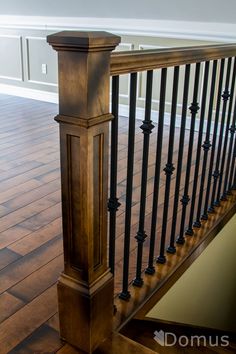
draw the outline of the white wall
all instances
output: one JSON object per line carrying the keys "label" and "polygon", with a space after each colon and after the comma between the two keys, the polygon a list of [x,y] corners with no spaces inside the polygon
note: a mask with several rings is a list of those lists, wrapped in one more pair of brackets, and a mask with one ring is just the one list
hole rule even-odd
{"label": "white wall", "polygon": [[154,0],[85,0],[42,0],[38,1],[26,0],[7,0],[9,1],[0,0],[0,14],[19,15],[55,16],[88,17],[134,18],[174,20],[228,23],[236,23],[236,1],[234,0]]}

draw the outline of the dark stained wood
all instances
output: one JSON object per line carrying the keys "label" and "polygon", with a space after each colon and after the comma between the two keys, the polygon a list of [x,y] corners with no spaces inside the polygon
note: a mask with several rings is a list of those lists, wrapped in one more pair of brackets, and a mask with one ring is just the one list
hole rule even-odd
{"label": "dark stained wood", "polygon": [[107,353],[118,354],[122,353],[137,354],[152,354],[157,353],[155,350],[155,352],[148,348],[142,345],[141,345],[134,341],[124,336],[119,333],[114,333],[111,338],[109,338],[100,345],[98,349],[93,353],[96,354],[103,354]]}
{"label": "dark stained wood", "polygon": [[234,57],[236,54],[236,44],[231,44],[209,45],[204,46],[186,47],[171,48],[163,49],[148,50],[140,51],[141,50],[132,51],[114,52],[111,57],[111,70],[110,68],[111,75],[118,75],[142,71],[151,70],[159,68],[177,66],[199,62],[230,57]]}
{"label": "dark stained wood", "polygon": [[7,292],[5,292],[0,295],[0,310],[1,308],[0,315],[0,323],[2,322],[13,314],[19,309],[25,305],[25,304],[23,301],[12,295]]}
{"label": "dark stained wood", "polygon": [[21,255],[14,252],[7,248],[5,248],[0,250],[0,270],[1,270],[7,266],[9,264],[15,261],[20,258],[21,258]]}
{"label": "dark stained wood", "polygon": [[44,354],[48,353],[49,354],[57,352],[64,344],[60,339],[58,335],[58,332],[46,325],[42,325],[42,326],[37,329],[37,330],[33,332],[33,334],[28,337],[18,345],[12,350],[8,353],[13,354],[20,354],[31,353],[38,354],[36,353]]}
{"label": "dark stained wood", "polygon": [[57,310],[56,295],[56,286],[53,286],[45,291],[43,294],[38,296],[38,297],[0,324],[0,336],[1,340],[0,353],[3,354],[9,353],[10,351],[27,337],[35,330],[39,327],[51,317],[54,315]]}
{"label": "dark stained wood", "polygon": [[[9,347],[4,344],[3,353],[13,350],[23,342],[22,348],[40,348],[41,352],[47,353],[47,339],[56,348],[59,342],[57,305],[56,292],[51,297],[46,294],[45,311],[41,321],[37,320],[41,310],[36,301],[42,296],[55,282],[63,268],[61,235],[60,186],[57,124],[51,120],[57,111],[57,105],[13,97],[0,95],[0,113],[1,126],[0,153],[4,149],[12,148],[12,158],[8,161],[0,157],[0,168],[3,172],[2,181],[10,180],[0,192],[0,204],[3,215],[7,218],[0,234],[0,249],[8,249],[20,255],[19,259],[13,259],[0,273],[0,285],[5,284],[1,290],[0,301],[0,306],[2,318],[0,343],[7,341],[3,334],[19,332],[17,340]],[[122,258],[122,241],[124,225],[125,186],[127,143],[127,118],[120,117],[118,156],[119,160],[118,177],[119,182],[118,191],[122,204],[118,212],[116,264],[115,291],[116,295],[120,290],[120,286]],[[141,122],[137,120],[136,133],[134,190],[134,195],[132,229],[132,235],[136,236],[139,204],[141,173],[142,134],[139,128]],[[148,231],[152,198],[156,135],[156,126],[151,137],[148,191],[147,198],[146,230]],[[195,237],[188,239],[189,246],[185,248],[178,247],[178,258],[172,256],[168,258],[168,268],[159,266],[152,282],[160,280],[175,268],[178,261],[182,259],[195,243]],[[31,153],[31,144],[41,143],[41,139],[50,142],[53,149],[44,149],[41,155],[35,149],[35,154]],[[135,239],[132,243],[130,282],[134,274],[136,258],[136,244]],[[62,349],[56,349],[61,353],[82,353],[66,344]],[[117,317],[127,318],[130,304],[124,303],[122,310],[125,315],[118,311]],[[163,157],[167,151],[168,126],[164,131]],[[207,224],[212,227],[218,216],[218,208]],[[39,206],[46,201],[53,202],[52,206],[42,210]],[[8,322],[13,314],[17,325],[11,329]],[[163,198],[160,198],[160,212],[157,219],[160,225]],[[166,292],[168,281],[166,286],[158,291],[159,298]],[[18,159],[18,154],[25,145],[25,155]],[[221,208],[226,210],[231,202],[223,202]],[[47,182],[49,174],[54,174],[55,180]],[[136,314],[141,316],[147,311],[148,305],[146,305],[143,313]],[[193,261],[194,257],[190,257],[186,267]],[[25,318],[30,324],[26,331]],[[179,137],[179,128],[176,128],[176,137]],[[149,306],[158,299],[153,297]],[[19,135],[18,127],[24,127]],[[186,132],[186,145],[188,141],[188,132]],[[174,188],[172,188],[171,195],[173,200]],[[148,248],[148,241],[145,247],[145,253]],[[176,145],[174,153],[178,154]],[[200,240],[201,236],[196,239],[196,243]],[[55,313],[50,312],[53,306]],[[170,209],[174,203],[170,201]],[[51,333],[50,327],[56,331]],[[28,124],[33,128],[28,130]],[[35,212],[30,212],[31,206]],[[202,233],[206,232],[205,225]]]}
{"label": "dark stained wood", "polygon": [[[145,320],[132,320],[126,327],[122,329],[122,334],[161,354],[196,354],[200,353],[213,354],[222,354],[226,353],[231,354],[235,354],[236,344],[236,337],[232,334],[219,331],[202,328],[188,327],[180,324],[168,323],[161,321],[152,321],[147,319]],[[160,330],[175,334],[177,338],[184,335],[188,338],[189,344],[184,347],[179,345],[178,342],[173,346],[162,346],[154,340],[154,332]],[[209,340],[212,337],[212,344],[216,343],[216,336],[218,336],[220,344],[220,337],[226,335],[229,340],[229,345],[226,347],[221,347],[220,345],[212,346]],[[192,347],[190,343],[191,336],[203,336],[206,338],[205,344],[202,340],[198,345],[197,339],[194,340],[194,344]]]}
{"label": "dark stained wood", "polygon": [[0,271],[0,280],[1,278],[0,287],[0,293],[4,292],[10,288],[16,283],[22,280],[35,271],[43,266],[56,257],[62,253],[62,242],[61,237],[56,237],[35,250],[31,252],[25,256],[14,262],[8,267],[6,267]]}
{"label": "dark stained wood", "polygon": [[[63,32],[48,36],[48,41],[58,53],[59,73],[59,114],[56,118],[60,125],[61,176],[62,184],[62,214],[63,228],[64,270],[60,277],[58,284],[58,297],[60,328],[60,334],[67,342],[88,353],[94,351],[102,341],[110,335],[112,327],[114,280],[107,263],[107,219],[109,123],[112,117],[109,110],[110,52],[120,43],[120,37],[104,32]],[[101,308],[106,308],[105,312],[101,312]]]}

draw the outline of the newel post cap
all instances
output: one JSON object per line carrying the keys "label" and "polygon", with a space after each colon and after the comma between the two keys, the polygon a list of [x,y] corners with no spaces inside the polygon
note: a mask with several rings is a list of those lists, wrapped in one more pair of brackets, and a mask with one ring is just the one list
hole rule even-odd
{"label": "newel post cap", "polygon": [[47,42],[57,51],[66,51],[70,50],[75,51],[111,51],[120,43],[121,39],[119,36],[103,31],[63,31],[47,36]]}

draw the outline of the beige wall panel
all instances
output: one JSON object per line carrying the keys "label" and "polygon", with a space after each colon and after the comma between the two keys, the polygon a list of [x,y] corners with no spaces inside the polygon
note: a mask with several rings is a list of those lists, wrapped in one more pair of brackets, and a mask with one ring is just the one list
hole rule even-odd
{"label": "beige wall panel", "polygon": [[[120,97],[124,99],[128,98],[129,94],[129,84],[130,80],[129,79],[129,75],[121,75],[120,77],[120,81],[119,85],[120,89]],[[117,47],[116,51],[127,51],[135,49],[133,43],[123,43],[123,42]],[[126,99],[124,102],[126,103]]]}
{"label": "beige wall panel", "polygon": [[[57,59],[56,52],[52,50],[46,41],[46,38],[36,37],[27,37],[26,40],[27,54],[28,76],[28,80],[32,83],[36,83],[44,84],[48,86],[55,86],[57,83]],[[46,74],[42,73],[42,64],[46,65]]]}
{"label": "beige wall panel", "polygon": [[22,57],[22,41],[21,36],[0,35],[0,78],[10,80],[14,80],[21,81],[23,80]]}

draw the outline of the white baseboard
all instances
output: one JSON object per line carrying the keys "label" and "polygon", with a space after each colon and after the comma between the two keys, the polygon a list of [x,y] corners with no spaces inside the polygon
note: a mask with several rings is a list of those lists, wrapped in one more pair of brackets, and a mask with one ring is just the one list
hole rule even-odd
{"label": "white baseboard", "polygon": [[188,39],[221,42],[236,42],[236,24],[228,23],[201,22],[157,20],[139,19],[109,18],[97,18],[75,17],[29,16],[0,15],[0,27],[5,28],[13,28],[17,29],[21,28],[51,31],[60,31],[63,29],[86,30],[104,30],[123,35],[147,36],[154,37]]}
{"label": "white baseboard", "polygon": [[[47,102],[52,103],[58,104],[58,94],[56,93],[49,92],[15,86],[12,85],[0,84],[0,93],[5,94],[26,98]],[[119,115],[125,117],[129,118],[129,105],[119,104]],[[136,119],[144,120],[145,112],[144,108],[136,107]],[[154,123],[158,123],[158,111],[152,109],[151,114],[151,118]],[[170,125],[170,113],[165,112],[164,124],[168,126]],[[176,122],[175,126],[179,128],[181,127],[181,116],[177,114],[176,118]],[[186,119],[186,129],[190,130],[191,119],[189,114]],[[200,119],[196,117],[195,126],[195,131],[199,130]],[[204,125],[203,132],[206,133],[207,120],[205,120]],[[213,126],[211,129],[211,133],[213,133]],[[219,129],[218,134],[219,136]],[[214,116],[214,111],[213,114]]]}
{"label": "white baseboard", "polygon": [[0,93],[16,96],[21,97],[52,103],[58,103],[58,95],[59,94],[50,92],[27,88],[16,86],[11,85],[3,84],[0,83]]}
{"label": "white baseboard", "polygon": [[[120,104],[119,107],[119,115],[124,117],[128,117],[129,115],[129,106]],[[144,108],[137,107],[136,110],[136,119],[142,120],[143,121],[144,120],[145,112]],[[155,123],[159,122],[158,121],[158,111],[152,109],[151,114],[151,120]],[[164,124],[168,126],[170,125],[170,117],[171,119],[170,113],[166,112],[165,111]],[[176,122],[175,126],[179,128],[181,127],[181,116],[177,114],[176,117]],[[189,115],[186,120],[186,129],[190,129],[191,120]],[[196,118],[196,120],[195,127],[197,131],[199,128],[199,122],[200,122],[198,118]],[[206,130],[205,127],[204,130]]]}

